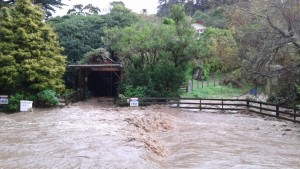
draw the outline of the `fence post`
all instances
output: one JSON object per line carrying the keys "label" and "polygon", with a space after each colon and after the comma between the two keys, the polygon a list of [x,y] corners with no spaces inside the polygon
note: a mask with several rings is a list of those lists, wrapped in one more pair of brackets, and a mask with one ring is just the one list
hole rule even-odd
{"label": "fence post", "polygon": [[180,98],[177,98],[177,108],[179,108],[179,104]]}
{"label": "fence post", "polygon": [[260,102],[260,114],[262,111],[262,102]]}
{"label": "fence post", "polygon": [[65,104],[67,107],[69,105],[68,101],[67,96],[64,96]]}
{"label": "fence post", "polygon": [[279,107],[280,106],[276,105],[276,116],[279,117]]}
{"label": "fence post", "polygon": [[222,97],[222,112],[224,110],[223,107],[223,102],[224,102]]}
{"label": "fence post", "polygon": [[248,110],[250,108],[249,103],[250,103],[248,99],[246,101],[247,106]]}
{"label": "fence post", "polygon": [[200,110],[202,110],[201,99],[200,97]]}
{"label": "fence post", "polygon": [[294,109],[294,120],[296,120],[296,109]]}

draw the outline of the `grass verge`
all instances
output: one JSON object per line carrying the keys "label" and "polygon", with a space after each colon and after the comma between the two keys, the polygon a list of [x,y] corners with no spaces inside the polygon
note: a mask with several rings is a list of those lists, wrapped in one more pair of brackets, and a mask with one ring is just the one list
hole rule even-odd
{"label": "grass verge", "polygon": [[241,89],[230,86],[216,85],[217,86],[211,85],[209,86],[207,86],[196,88],[191,92],[182,94],[181,98],[182,97],[197,98],[230,98],[239,96],[245,94],[250,89],[246,88]]}

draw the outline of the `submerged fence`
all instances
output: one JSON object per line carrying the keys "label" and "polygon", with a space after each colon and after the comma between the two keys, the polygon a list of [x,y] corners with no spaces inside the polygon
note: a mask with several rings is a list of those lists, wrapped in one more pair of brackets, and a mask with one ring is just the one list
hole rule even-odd
{"label": "submerged fence", "polygon": [[[149,97],[139,98],[139,104],[147,106],[148,105],[158,104],[169,105],[174,108],[190,109],[199,110],[219,110],[223,111],[227,110],[232,111],[238,111],[247,110],[254,113],[267,116],[274,117],[278,119],[282,119],[296,123],[300,123],[300,109],[291,107],[273,104],[259,101],[255,101],[243,99],[212,99],[190,98],[169,98]],[[127,99],[119,99],[118,104],[121,105],[127,104]]]}

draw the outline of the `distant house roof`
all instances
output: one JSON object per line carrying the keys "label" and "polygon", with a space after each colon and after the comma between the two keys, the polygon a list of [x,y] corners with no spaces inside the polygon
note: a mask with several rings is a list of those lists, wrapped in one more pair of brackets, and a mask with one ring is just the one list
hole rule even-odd
{"label": "distant house roof", "polygon": [[206,28],[204,25],[204,22],[202,21],[197,21],[197,22],[192,24],[191,26],[199,33],[203,33]]}
{"label": "distant house roof", "polygon": [[204,25],[196,23],[193,23],[192,26],[197,30],[203,30],[207,28],[204,26]]}
{"label": "distant house roof", "polygon": [[203,25],[204,25],[204,21],[198,20],[196,23]]}

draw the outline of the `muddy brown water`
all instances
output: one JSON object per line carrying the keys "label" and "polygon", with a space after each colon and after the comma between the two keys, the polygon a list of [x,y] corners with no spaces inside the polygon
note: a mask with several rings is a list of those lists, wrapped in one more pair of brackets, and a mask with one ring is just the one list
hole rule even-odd
{"label": "muddy brown water", "polygon": [[[229,114],[206,112],[195,112],[157,107],[151,107],[143,109],[137,108],[113,108],[99,104],[96,100],[74,104],[68,108],[40,110],[36,109],[32,112],[9,114],[0,114],[0,168],[209,168],[281,168],[300,168],[300,126],[292,123],[269,120],[259,117],[240,114]],[[132,122],[128,121],[132,119],[139,119]],[[166,118],[158,121],[157,118]]]}

